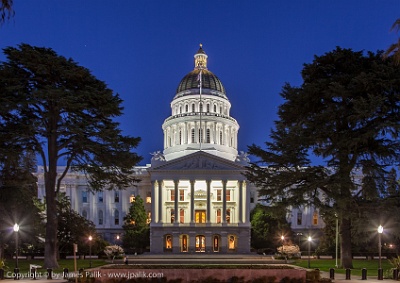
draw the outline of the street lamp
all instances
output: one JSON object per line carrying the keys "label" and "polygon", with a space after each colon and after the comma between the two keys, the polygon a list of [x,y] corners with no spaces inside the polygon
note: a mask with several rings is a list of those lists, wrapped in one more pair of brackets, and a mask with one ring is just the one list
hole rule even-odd
{"label": "street lamp", "polygon": [[117,244],[116,242],[117,246],[120,238],[120,235],[118,235],[116,236],[116,240]]}
{"label": "street lamp", "polygon": [[308,268],[310,268],[310,261],[311,245],[312,237],[310,236],[308,236]]}
{"label": "street lamp", "polygon": [[284,237],[282,234],[281,238],[282,242],[282,259],[284,256]]}
{"label": "street lamp", "polygon": [[89,239],[89,265],[90,269],[92,267],[91,254],[91,249],[92,239],[93,239],[91,235],[90,235],[88,239]]}
{"label": "street lamp", "polygon": [[383,280],[383,272],[381,262],[381,251],[382,247],[381,242],[381,236],[383,232],[383,228],[382,225],[379,225],[378,230],[378,237],[379,255],[379,261],[378,276],[378,280]]}
{"label": "street lamp", "polygon": [[19,226],[16,222],[13,227],[13,229],[15,233],[16,251],[16,265],[14,271],[14,275],[15,273],[14,279],[17,280],[19,279],[19,274],[18,257],[18,238]]}

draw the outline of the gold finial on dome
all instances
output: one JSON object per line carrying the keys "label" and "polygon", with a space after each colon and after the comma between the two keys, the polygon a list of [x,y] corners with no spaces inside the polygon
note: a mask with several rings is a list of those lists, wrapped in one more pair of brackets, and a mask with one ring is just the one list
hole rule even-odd
{"label": "gold finial on dome", "polygon": [[202,43],[199,44],[200,48],[202,48]]}

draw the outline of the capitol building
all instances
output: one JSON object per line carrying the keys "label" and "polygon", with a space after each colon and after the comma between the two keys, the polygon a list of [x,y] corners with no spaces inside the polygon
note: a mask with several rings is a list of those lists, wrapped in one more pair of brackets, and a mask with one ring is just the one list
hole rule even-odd
{"label": "capitol building", "polygon": [[[172,114],[165,119],[162,125],[164,149],[153,153],[151,164],[135,167],[135,176],[142,181],[135,187],[113,191],[90,192],[85,175],[78,172],[69,172],[62,181],[61,190],[70,198],[71,208],[94,223],[99,234],[113,245],[123,233],[123,220],[136,196],[140,195],[144,201],[150,227],[150,252],[158,254],[169,253],[249,253],[251,232],[250,213],[257,203],[262,202],[258,195],[258,189],[246,180],[244,173],[249,160],[246,153],[238,152],[238,140],[239,122],[230,115],[231,105],[224,87],[219,78],[209,70],[207,62],[208,57],[201,45],[194,57],[194,68],[181,79],[170,105]],[[287,218],[295,232],[305,232],[311,229],[321,229],[324,225],[317,210],[311,207],[290,208]],[[38,178],[39,198],[44,199],[44,188],[43,167],[39,167],[37,174]]]}

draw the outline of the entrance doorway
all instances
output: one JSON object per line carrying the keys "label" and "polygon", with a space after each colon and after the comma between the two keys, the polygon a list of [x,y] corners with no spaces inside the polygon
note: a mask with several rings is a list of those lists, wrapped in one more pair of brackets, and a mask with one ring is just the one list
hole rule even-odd
{"label": "entrance doorway", "polygon": [[206,211],[204,210],[196,210],[195,213],[195,223],[206,223]]}
{"label": "entrance doorway", "polygon": [[197,235],[196,238],[196,242],[195,246],[196,248],[196,252],[205,252],[205,236],[203,235]]}

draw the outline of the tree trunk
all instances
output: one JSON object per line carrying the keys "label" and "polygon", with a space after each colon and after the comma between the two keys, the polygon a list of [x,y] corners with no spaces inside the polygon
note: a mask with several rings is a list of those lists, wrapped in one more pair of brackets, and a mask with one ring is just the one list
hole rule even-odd
{"label": "tree trunk", "polygon": [[351,220],[342,217],[342,218],[340,226],[341,244],[340,242],[341,248],[341,264],[342,268],[353,268],[352,261],[351,239]]}
{"label": "tree trunk", "polygon": [[46,195],[46,209],[47,221],[46,225],[45,246],[45,257],[44,264],[45,268],[58,268],[57,255],[57,234],[58,222],[57,217],[56,194],[55,190],[56,176],[56,169],[50,168],[47,174],[45,183]]}

